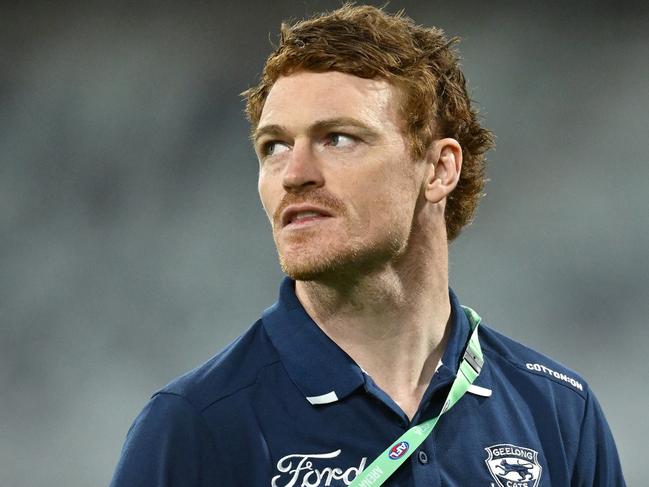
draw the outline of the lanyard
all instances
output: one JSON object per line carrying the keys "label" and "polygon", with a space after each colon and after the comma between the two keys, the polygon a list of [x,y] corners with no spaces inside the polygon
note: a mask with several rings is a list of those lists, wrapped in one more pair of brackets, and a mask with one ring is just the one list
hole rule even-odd
{"label": "lanyard", "polygon": [[478,376],[481,370],[484,360],[478,337],[478,329],[481,319],[477,313],[470,308],[462,306],[471,324],[472,331],[461,363],[458,372],[439,415],[409,429],[394,442],[383,452],[365,469],[355,478],[349,487],[373,487],[382,485],[408,458],[423,442],[432,432],[440,417],[458,402]]}

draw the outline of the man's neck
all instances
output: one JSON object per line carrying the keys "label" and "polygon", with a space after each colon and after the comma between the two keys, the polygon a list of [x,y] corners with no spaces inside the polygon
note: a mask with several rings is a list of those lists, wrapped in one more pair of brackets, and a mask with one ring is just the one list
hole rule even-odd
{"label": "man's neck", "polygon": [[451,311],[448,290],[447,255],[445,250],[428,259],[427,265],[416,266],[410,265],[387,268],[354,282],[335,285],[314,281],[297,281],[296,294],[307,312],[324,332],[346,352],[403,410],[409,417],[413,417],[441,358],[449,336],[448,323]]}

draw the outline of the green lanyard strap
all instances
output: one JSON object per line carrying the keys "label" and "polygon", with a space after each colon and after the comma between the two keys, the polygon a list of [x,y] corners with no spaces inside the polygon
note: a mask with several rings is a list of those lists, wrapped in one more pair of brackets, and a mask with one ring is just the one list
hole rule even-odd
{"label": "green lanyard strap", "polygon": [[398,469],[432,432],[440,417],[454,406],[468,390],[480,373],[484,360],[478,337],[478,328],[482,318],[471,308],[462,306],[471,325],[472,331],[461,363],[455,380],[452,384],[442,409],[439,415],[409,429],[394,442],[383,452],[365,469],[355,478],[349,487],[359,487],[380,486]]}

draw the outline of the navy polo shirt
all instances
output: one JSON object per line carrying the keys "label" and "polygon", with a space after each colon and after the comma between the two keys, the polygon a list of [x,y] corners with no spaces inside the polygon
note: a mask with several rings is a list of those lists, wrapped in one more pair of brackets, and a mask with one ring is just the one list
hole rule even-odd
{"label": "navy polo shirt", "polygon": [[[309,317],[295,295],[293,280],[283,281],[278,302],[263,313],[262,318],[232,344],[203,365],[181,377],[156,393],[131,426],[111,485],[115,487],[154,486],[238,486],[307,487],[347,485],[405,430],[438,414],[456,374],[471,327],[454,294],[450,292],[452,311],[449,323],[451,332],[447,347],[413,420],[339,347]],[[479,336],[486,364],[469,392],[441,418],[434,431],[384,486],[482,486],[491,487],[586,486],[616,487],[625,485],[612,435],[595,397],[581,377],[554,361],[481,325]]]}

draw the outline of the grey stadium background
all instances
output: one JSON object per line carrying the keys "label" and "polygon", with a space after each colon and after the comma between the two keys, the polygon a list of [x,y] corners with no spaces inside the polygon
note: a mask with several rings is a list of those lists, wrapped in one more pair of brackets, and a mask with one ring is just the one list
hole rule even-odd
{"label": "grey stadium background", "polygon": [[[249,144],[239,93],[255,82],[281,20],[337,7],[337,2],[304,0],[299,2],[138,2],[3,2],[0,8],[0,311],[0,486],[83,486],[108,484],[128,427],[153,391],[214,354],[251,324],[275,298],[280,277],[272,241],[256,192],[257,161]],[[488,193],[474,222],[451,248],[451,280],[462,301],[476,308],[492,326],[548,354],[583,374],[597,393],[616,437],[629,485],[646,485],[649,317],[649,155],[649,11],[639,3],[543,2],[394,1],[387,10],[403,9],[419,23],[442,26],[450,35],[461,35],[465,71],[488,126],[496,132],[498,148],[490,156]]]}

